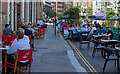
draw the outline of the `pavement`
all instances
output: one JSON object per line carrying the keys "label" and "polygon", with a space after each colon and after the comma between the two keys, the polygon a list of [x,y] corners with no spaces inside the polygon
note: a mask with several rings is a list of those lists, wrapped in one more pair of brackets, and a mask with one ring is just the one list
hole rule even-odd
{"label": "pavement", "polygon": [[87,72],[80,64],[76,58],[72,49],[63,37],[60,35],[55,36],[54,33],[54,29],[52,25],[48,25],[48,27],[45,32],[45,38],[43,39],[35,39],[34,42],[34,46],[35,50],[38,50],[35,52],[33,52],[33,60],[31,68],[31,72]]}
{"label": "pavement", "polygon": [[[79,61],[80,64],[82,65],[82,67],[86,69],[87,72],[91,72],[91,70],[90,69],[92,69],[95,72],[96,69],[96,72],[101,73],[103,72],[103,67],[105,62],[105,59],[101,56],[101,53],[100,53],[101,51],[100,50],[97,50],[97,51],[94,58],[92,57],[92,53],[94,48],[95,48],[93,47],[94,45],[92,42],[90,43],[90,49],[88,49],[86,44],[82,44],[82,49],[79,48],[79,44],[78,44],[79,42],[78,41],[71,41],[73,43],[73,45],[75,45],[75,46],[84,57],[89,63],[92,66],[92,68],[90,67],[90,69],[89,69],[89,67],[87,67],[87,66],[84,62],[75,51],[73,48],[74,53],[78,61]],[[108,62],[105,69],[105,71],[106,73],[109,73],[109,72],[116,73],[119,71],[117,70],[117,66],[115,67],[115,61],[112,60],[107,62]],[[92,68],[94,68],[94,70]]]}

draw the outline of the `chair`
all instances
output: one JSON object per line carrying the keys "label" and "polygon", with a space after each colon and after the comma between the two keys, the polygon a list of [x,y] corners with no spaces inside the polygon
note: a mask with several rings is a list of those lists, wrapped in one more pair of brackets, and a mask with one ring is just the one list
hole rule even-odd
{"label": "chair", "polygon": [[[119,53],[115,48],[105,47],[104,48],[105,52],[106,50],[107,55],[103,68],[103,72],[104,72],[108,61],[111,60],[115,60],[115,67],[116,65],[116,60],[117,62],[117,67],[119,72]],[[113,54],[114,54],[114,55],[113,56]]]}
{"label": "chair", "polygon": [[[14,63],[9,63],[11,62],[7,61],[7,52],[5,55],[5,74],[7,70],[7,67],[14,69],[12,72],[14,72],[14,74],[17,72],[15,71],[24,72],[21,70],[27,69],[27,68],[29,64],[29,74],[30,74],[31,68],[32,57],[32,53],[33,49],[25,50],[19,50],[18,48],[17,53],[15,56],[15,58]],[[26,61],[29,60],[29,62],[23,63],[19,61]]]}
{"label": "chair", "polygon": [[71,40],[75,40],[73,39],[78,38],[78,36],[74,36],[74,35],[72,30],[68,30],[69,32],[69,36],[68,36]]}
{"label": "chair", "polygon": [[[82,44],[88,44],[87,48],[90,48],[90,42],[88,38],[88,35],[87,35],[83,37],[82,35],[84,33],[79,34],[79,42],[80,50],[82,48]],[[83,39],[84,37],[84,41]]]}
{"label": "chair", "polygon": [[[39,38],[43,38],[44,40],[45,28],[40,28],[39,31]],[[42,36],[44,37],[41,37]]]}
{"label": "chair", "polygon": [[92,55],[93,59],[94,58],[96,51],[97,50],[101,50],[101,53],[103,57],[103,47],[101,46],[97,46],[101,44],[102,43],[97,40],[93,39],[92,41],[94,44],[94,49]]}
{"label": "chair", "polygon": [[32,40],[31,35],[26,35],[29,37],[30,43],[31,48],[32,46]]}
{"label": "chair", "polygon": [[2,35],[2,42],[6,45],[12,46],[11,45],[16,38],[16,35],[9,34],[6,34]]}

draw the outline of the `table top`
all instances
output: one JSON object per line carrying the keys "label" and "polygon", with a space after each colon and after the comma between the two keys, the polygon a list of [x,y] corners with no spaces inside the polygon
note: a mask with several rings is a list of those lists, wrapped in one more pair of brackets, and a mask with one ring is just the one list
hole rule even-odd
{"label": "table top", "polygon": [[103,35],[93,35],[93,37],[101,37]]}
{"label": "table top", "polygon": [[8,50],[10,48],[0,48],[0,50]]}
{"label": "table top", "polygon": [[102,40],[100,41],[107,42],[120,42],[120,41],[116,40]]}
{"label": "table top", "polygon": [[120,47],[114,47],[118,50],[120,50]]}

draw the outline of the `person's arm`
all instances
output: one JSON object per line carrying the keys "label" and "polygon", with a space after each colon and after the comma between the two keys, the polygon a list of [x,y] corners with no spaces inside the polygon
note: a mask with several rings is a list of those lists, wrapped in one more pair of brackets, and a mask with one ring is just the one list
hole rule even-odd
{"label": "person's arm", "polygon": [[32,31],[31,32],[31,37],[33,40],[34,37]]}
{"label": "person's arm", "polygon": [[17,47],[16,43],[13,43],[10,48],[10,49],[7,50],[7,54],[12,54],[16,52],[17,52]]}

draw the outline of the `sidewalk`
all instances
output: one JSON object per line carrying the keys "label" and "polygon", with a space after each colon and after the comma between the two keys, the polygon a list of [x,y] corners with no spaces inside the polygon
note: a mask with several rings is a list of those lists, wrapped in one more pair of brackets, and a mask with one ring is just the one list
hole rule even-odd
{"label": "sidewalk", "polygon": [[34,42],[35,50],[37,50],[37,52],[33,52],[33,60],[31,70],[31,72],[86,72],[86,70],[80,65],[75,57],[73,52],[71,48],[68,44],[62,37],[63,36],[58,37],[56,36],[55,38],[54,34],[54,30],[53,26],[51,26],[49,25],[46,31],[45,35],[45,39],[35,39]]}

